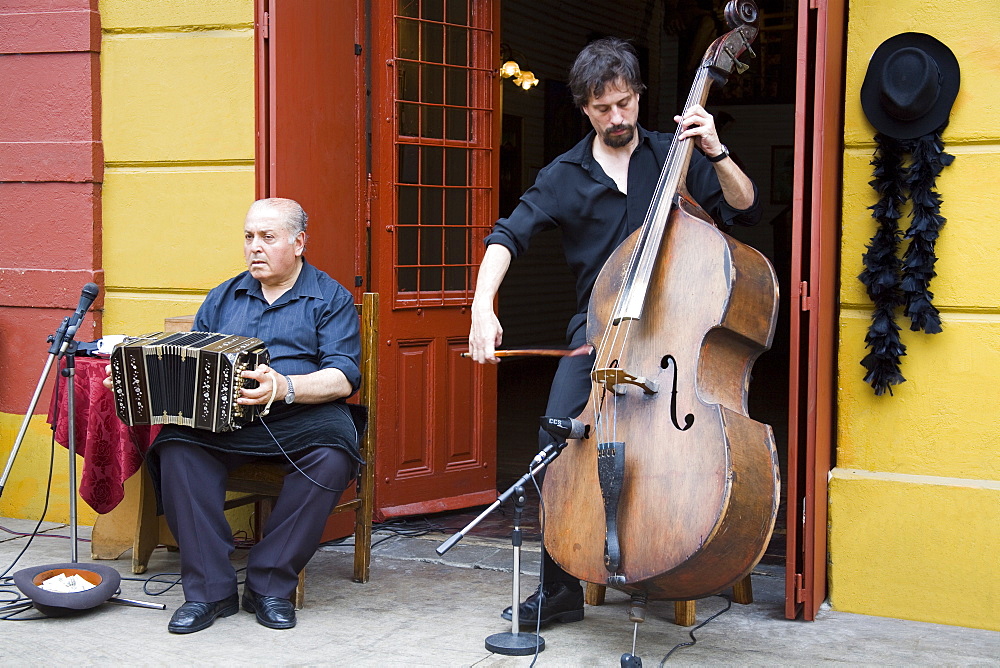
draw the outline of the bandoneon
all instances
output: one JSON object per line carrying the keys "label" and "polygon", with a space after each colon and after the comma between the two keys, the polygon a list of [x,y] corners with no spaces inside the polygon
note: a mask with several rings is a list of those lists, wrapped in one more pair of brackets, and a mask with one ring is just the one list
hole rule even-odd
{"label": "bandoneon", "polygon": [[257,381],[241,378],[241,372],[269,362],[269,354],[263,342],[257,338],[202,332],[165,333],[159,332],[125,340],[114,348],[111,355],[111,372],[117,415],[128,425],[174,424],[220,432],[238,429],[256,418],[264,407],[241,405],[236,402],[242,388],[257,387]]}

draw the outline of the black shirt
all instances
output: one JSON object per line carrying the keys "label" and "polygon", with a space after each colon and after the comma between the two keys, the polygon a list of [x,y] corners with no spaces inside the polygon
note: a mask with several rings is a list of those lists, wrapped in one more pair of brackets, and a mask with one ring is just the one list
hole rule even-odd
{"label": "black shirt", "polygon": [[[650,132],[638,126],[639,142],[629,161],[627,195],[622,193],[593,156],[591,147],[596,133],[592,130],[582,141],[541,170],[534,185],[526,191],[510,217],[498,220],[485,243],[503,245],[516,258],[527,250],[531,237],[539,231],[560,227],[566,260],[576,278],[577,312],[585,315],[596,278],[610,255],[628,236],[642,225],[651,202],[673,135],[668,133]],[[754,225],[761,219],[761,209],[755,185],[753,204],[746,210],[735,209],[725,201],[714,167],[696,150],[692,156],[686,180],[688,192],[716,221],[726,225]]]}

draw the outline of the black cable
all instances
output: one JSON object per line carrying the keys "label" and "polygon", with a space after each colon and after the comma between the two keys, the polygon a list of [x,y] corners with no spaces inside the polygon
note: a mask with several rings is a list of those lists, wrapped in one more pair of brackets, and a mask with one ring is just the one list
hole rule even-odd
{"label": "black cable", "polygon": [[25,602],[10,605],[0,609],[0,613],[3,613],[10,609],[9,614],[0,615],[0,620],[5,621],[30,621],[48,618],[44,616],[39,616],[27,618],[16,618],[15,616],[32,609],[33,605],[33,601],[27,600]]}
{"label": "black cable", "polygon": [[[43,538],[50,538],[71,539],[72,537],[67,535],[47,533],[32,533],[16,531],[7,527],[0,525],[0,531],[2,531],[17,537],[24,537],[33,536]],[[77,538],[81,542],[92,542],[91,539],[81,538]]]}
{"label": "black cable", "polygon": [[[144,578],[122,577],[122,581],[143,582],[142,590],[145,595],[152,596],[158,596],[166,593],[178,585],[182,585],[181,573],[160,572]],[[162,589],[154,590],[150,588],[152,584],[165,585]],[[164,582],[161,578],[166,578],[168,577],[174,578],[173,580]]]}
{"label": "black cable", "polygon": [[[342,494],[345,490],[338,490],[327,486],[315,480],[307,474],[296,464],[278,441],[271,431],[262,417],[258,417],[262,425],[271,437],[281,452],[292,466],[308,480],[317,486],[324,490]],[[355,426],[356,442],[360,442],[360,437]],[[341,404],[334,404],[341,406],[343,411],[350,411]],[[348,412],[348,417],[350,420],[350,415]]]}
{"label": "black cable", "polygon": [[[55,449],[54,428],[51,439],[50,456],[50,463],[46,488],[45,498],[40,518],[34,528],[25,545],[5,570],[0,574],[0,578],[5,577],[10,572],[25,553],[40,529],[43,522],[49,506],[54,468]],[[58,403],[58,382],[55,389],[55,399]]]}
{"label": "black cable", "polygon": [[709,617],[704,621],[696,626],[688,632],[692,642],[680,643],[676,645],[664,656],[659,665],[662,668],[669,657],[680,648],[694,646],[697,640],[693,633],[732,608],[732,601],[730,597],[724,594],[720,594],[715,596],[725,599],[727,603],[726,607]]}
{"label": "black cable", "polygon": [[[182,578],[180,573],[164,572],[160,572],[144,578],[122,576],[121,581],[143,582],[143,594],[150,596],[159,596],[165,594],[178,585],[183,586]],[[165,586],[161,589],[154,590],[150,586],[155,584]],[[246,566],[235,570],[238,575],[246,570]],[[244,581],[240,581],[238,577],[237,586],[242,585]],[[166,578],[174,578],[169,580],[163,580]]]}
{"label": "black cable", "polygon": [[[385,532],[391,534],[377,542],[381,542],[397,536],[411,538],[420,537],[434,533],[442,533],[459,531],[460,529],[441,525],[423,516],[406,518],[392,518],[383,522],[373,524],[372,530],[373,534],[377,532]],[[342,547],[354,546],[353,542],[349,543],[348,539],[354,539],[352,535],[323,542],[319,547],[344,546]],[[373,547],[378,543],[373,543]]]}

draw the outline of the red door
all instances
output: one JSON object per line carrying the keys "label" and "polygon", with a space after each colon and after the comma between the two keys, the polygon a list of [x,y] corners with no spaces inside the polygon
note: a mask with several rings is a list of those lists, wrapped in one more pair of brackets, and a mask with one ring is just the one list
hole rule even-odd
{"label": "red door", "polygon": [[309,216],[306,256],[308,260],[354,292],[357,299],[363,290],[364,262],[367,251],[364,244],[363,193],[364,178],[362,136],[364,103],[362,57],[357,53],[359,14],[355,2],[320,0],[257,0],[257,40],[256,78],[258,143],[256,164],[258,197],[286,197],[298,200]]}
{"label": "red door", "polygon": [[791,309],[791,338],[789,428],[789,457],[787,481],[786,617],[813,620],[826,595],[827,513],[827,478],[832,462],[835,391],[835,364],[839,199],[841,190],[844,21],[846,17],[844,0],[799,0],[793,216],[792,276],[799,289],[799,309]]}
{"label": "red door", "polygon": [[496,37],[499,3],[488,0],[374,0],[371,4],[372,169],[371,174],[371,267],[373,284],[381,294],[380,421],[376,473],[378,481],[377,506],[384,516],[424,513],[489,503],[495,500],[495,372],[459,356],[466,348],[475,268],[482,256],[482,240],[497,216],[499,117],[497,64],[500,50]]}

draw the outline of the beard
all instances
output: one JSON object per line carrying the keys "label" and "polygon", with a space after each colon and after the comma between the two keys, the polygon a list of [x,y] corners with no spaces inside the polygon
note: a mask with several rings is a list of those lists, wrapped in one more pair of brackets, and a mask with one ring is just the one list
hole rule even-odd
{"label": "beard", "polygon": [[[635,126],[632,124],[624,123],[607,128],[602,134],[602,140],[608,147],[615,148],[623,147],[629,145],[633,140],[635,133]],[[618,135],[611,134],[621,130],[625,130],[624,134]]]}

